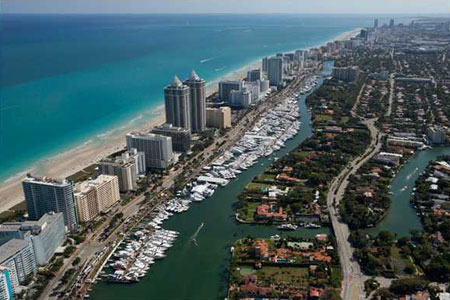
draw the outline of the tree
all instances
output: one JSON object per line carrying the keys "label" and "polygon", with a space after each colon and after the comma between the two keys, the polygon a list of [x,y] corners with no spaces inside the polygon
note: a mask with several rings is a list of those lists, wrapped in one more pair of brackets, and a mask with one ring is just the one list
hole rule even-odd
{"label": "tree", "polygon": [[398,295],[413,294],[426,288],[428,284],[428,281],[418,278],[411,277],[409,278],[403,278],[395,280],[391,283],[390,290],[392,292]]}
{"label": "tree", "polygon": [[397,299],[397,296],[395,295],[386,288],[380,288],[374,293],[371,299],[374,300],[393,300]]}
{"label": "tree", "polygon": [[341,300],[342,298],[340,297],[338,292],[334,289],[326,289],[323,294],[319,299],[322,300]]}

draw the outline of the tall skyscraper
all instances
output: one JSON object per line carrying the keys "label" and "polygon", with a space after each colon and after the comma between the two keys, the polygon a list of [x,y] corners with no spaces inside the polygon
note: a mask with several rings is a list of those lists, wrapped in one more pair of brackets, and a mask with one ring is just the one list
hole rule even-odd
{"label": "tall skyscraper", "polygon": [[377,29],[379,24],[379,23],[378,19],[375,19],[374,22],[374,29]]}
{"label": "tall skyscraper", "polygon": [[73,193],[73,186],[72,182],[66,179],[60,181],[46,177],[40,178],[27,175],[27,176],[22,183],[25,199],[30,220],[38,220],[46,213],[52,212],[63,213],[65,224],[71,232],[77,230],[77,218],[75,210],[75,203]]}
{"label": "tall skyscraper", "polygon": [[161,169],[165,169],[173,163],[174,159],[172,147],[172,141],[171,137],[164,136],[150,133],[129,133],[126,137],[127,149],[136,148],[139,152],[144,152],[145,157],[145,161],[147,168]]}
{"label": "tall skyscraper", "polygon": [[268,57],[264,57],[262,60],[262,71],[263,73],[267,73],[268,71],[268,62],[269,58]]}
{"label": "tall skyscraper", "polygon": [[190,88],[179,80],[177,76],[175,76],[170,85],[164,89],[165,99],[165,109],[166,123],[171,124],[176,127],[180,127],[191,130],[191,127]]}
{"label": "tall skyscraper", "polygon": [[268,79],[271,85],[279,86],[282,82],[283,78],[283,69],[284,71],[283,64],[283,57],[278,56],[269,58],[268,65]]}
{"label": "tall skyscraper", "polygon": [[206,104],[205,85],[205,81],[199,77],[195,71],[192,71],[188,79],[183,83],[190,88],[190,114],[191,132],[203,132],[206,128]]}

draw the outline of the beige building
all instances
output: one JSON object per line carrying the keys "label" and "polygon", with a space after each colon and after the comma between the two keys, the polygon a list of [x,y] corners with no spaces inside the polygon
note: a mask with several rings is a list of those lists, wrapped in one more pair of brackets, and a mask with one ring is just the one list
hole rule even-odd
{"label": "beige building", "polygon": [[228,107],[222,107],[218,108],[207,108],[206,111],[206,121],[207,127],[220,128],[230,128],[231,126],[231,109]]}
{"label": "beige building", "polygon": [[78,217],[80,222],[86,222],[94,218],[101,212],[106,210],[115,203],[120,200],[119,185],[117,176],[103,175],[99,175],[96,179],[83,182],[77,188],[77,192],[74,193],[77,209]]}

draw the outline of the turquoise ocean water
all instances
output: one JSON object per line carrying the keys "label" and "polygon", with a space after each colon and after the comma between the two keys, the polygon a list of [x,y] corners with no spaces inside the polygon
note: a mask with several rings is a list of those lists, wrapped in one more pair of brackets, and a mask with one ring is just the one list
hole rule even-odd
{"label": "turquoise ocean water", "polygon": [[[104,133],[121,124],[140,118],[150,118],[151,114],[141,114],[162,104],[162,90],[176,72],[184,79],[193,68],[206,80],[214,80],[263,56],[282,51],[313,47],[329,40],[346,31],[373,24],[373,16],[287,15],[0,15],[0,180],[4,180],[40,160],[90,140],[95,142]],[[380,23],[387,22],[387,18],[380,18]],[[406,23],[408,18],[402,17]]]}

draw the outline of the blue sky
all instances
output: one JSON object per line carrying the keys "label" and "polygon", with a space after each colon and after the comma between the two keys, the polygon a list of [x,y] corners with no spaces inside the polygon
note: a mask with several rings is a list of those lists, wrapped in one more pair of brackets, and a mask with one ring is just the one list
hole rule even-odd
{"label": "blue sky", "polygon": [[397,14],[401,13],[410,14],[432,14],[436,13],[445,14],[450,14],[450,0],[0,0],[0,12],[7,13],[357,13],[380,14],[392,13]]}

